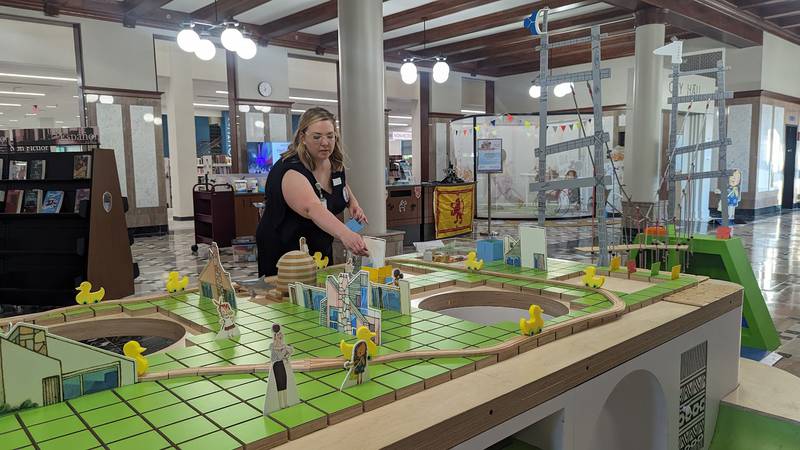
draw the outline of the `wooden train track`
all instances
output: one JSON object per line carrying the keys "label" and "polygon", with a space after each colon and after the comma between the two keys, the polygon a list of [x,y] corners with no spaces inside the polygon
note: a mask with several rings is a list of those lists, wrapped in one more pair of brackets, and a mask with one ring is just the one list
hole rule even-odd
{"label": "wooden train track", "polygon": [[[640,250],[674,250],[685,251],[689,249],[689,246],[685,244],[622,244],[618,245],[608,245],[608,252],[626,252]],[[597,253],[600,249],[595,246],[590,247],[576,247],[575,250],[584,253]]]}
{"label": "wooden train track", "polygon": [[[545,283],[560,287],[585,290],[602,295],[613,304],[610,308],[547,326],[539,333],[532,336],[519,336],[490,347],[469,349],[431,350],[401,352],[378,356],[372,359],[372,363],[382,363],[410,359],[423,359],[453,357],[496,356],[498,361],[505,360],[518,354],[567,336],[618,319],[626,310],[626,303],[611,291],[574,285],[560,280],[540,280]],[[192,376],[232,374],[243,374],[269,371],[269,364],[250,364],[246,365],[176,369],[169,371],[143,375],[139,380],[143,381]],[[343,368],[344,358],[316,358],[292,361],[292,368],[297,371],[308,371]],[[468,270],[441,263],[426,262],[411,259],[393,258],[391,262],[401,264],[405,263],[422,264],[431,267],[465,272]],[[515,274],[508,274],[485,270],[481,274],[512,279],[531,280],[531,278]]]}

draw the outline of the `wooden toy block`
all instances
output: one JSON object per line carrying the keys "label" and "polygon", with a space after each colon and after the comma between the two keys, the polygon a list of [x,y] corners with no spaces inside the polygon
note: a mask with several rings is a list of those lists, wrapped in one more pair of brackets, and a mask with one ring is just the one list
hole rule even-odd
{"label": "wooden toy block", "polygon": [[615,271],[619,269],[621,264],[621,256],[615,256],[611,258],[610,263],[610,271]]}
{"label": "wooden toy block", "polygon": [[675,280],[679,279],[680,275],[681,265],[676,265],[672,267],[671,272],[671,280]]}
{"label": "wooden toy block", "polygon": [[661,263],[659,262],[654,262],[651,266],[650,272],[650,276],[652,277],[659,276]]}

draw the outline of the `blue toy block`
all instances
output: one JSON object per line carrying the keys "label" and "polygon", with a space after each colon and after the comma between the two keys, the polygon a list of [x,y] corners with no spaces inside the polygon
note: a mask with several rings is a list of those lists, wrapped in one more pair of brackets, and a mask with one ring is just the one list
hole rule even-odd
{"label": "blue toy block", "polygon": [[506,264],[512,266],[520,267],[521,265],[521,258],[518,256],[507,256],[505,262]]}
{"label": "blue toy block", "polygon": [[494,239],[477,240],[477,259],[489,262],[503,259],[503,240]]}

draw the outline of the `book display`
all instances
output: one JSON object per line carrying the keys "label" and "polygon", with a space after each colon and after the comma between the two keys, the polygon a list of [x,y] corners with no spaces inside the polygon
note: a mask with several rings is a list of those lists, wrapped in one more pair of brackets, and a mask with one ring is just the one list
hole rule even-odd
{"label": "book display", "polygon": [[133,293],[134,270],[124,212],[127,203],[121,196],[113,150],[97,149],[97,136],[93,128],[54,130],[45,129],[12,130],[10,138],[0,143],[0,221],[0,303],[62,305],[74,302],[74,288],[85,280],[103,287],[110,298],[120,298]]}

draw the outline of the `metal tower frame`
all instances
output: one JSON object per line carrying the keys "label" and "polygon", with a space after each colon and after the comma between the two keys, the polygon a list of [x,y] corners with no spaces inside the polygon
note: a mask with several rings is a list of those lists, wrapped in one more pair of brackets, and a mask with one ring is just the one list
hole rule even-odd
{"label": "metal tower frame", "polygon": [[[579,38],[549,44],[548,27],[548,10],[544,8],[540,39],[540,71],[537,83],[541,88],[539,115],[539,147],[534,150],[539,164],[537,182],[529,185],[530,192],[536,192],[538,200],[538,226],[545,226],[546,206],[544,191],[589,187],[595,187],[595,212],[598,227],[599,265],[607,266],[609,262],[608,247],[608,232],[606,222],[606,185],[611,184],[611,176],[605,176],[605,145],[610,139],[609,134],[603,131],[602,112],[601,80],[611,76],[611,69],[601,69],[601,38],[606,36],[601,35],[599,25],[591,26],[591,36]],[[585,82],[592,81],[593,118],[594,122],[594,135],[548,146],[547,139],[548,87],[567,82]],[[546,181],[546,156],[585,147],[594,146],[594,175],[589,177],[568,180]],[[591,42],[592,60],[592,68],[588,71],[561,74],[552,76],[548,74],[548,58],[550,49],[574,45]]]}
{"label": "metal tower frame", "polygon": [[[702,69],[682,72],[680,69],[681,63],[672,63],[671,84],[671,96],[668,101],[671,105],[669,139],[669,145],[670,155],[668,161],[668,202],[667,219],[674,219],[676,203],[675,192],[675,185],[676,181],[710,178],[717,178],[722,185],[720,189],[723,195],[720,201],[721,205],[722,225],[729,226],[727,197],[725,193],[729,182],[729,177],[734,171],[727,168],[726,146],[733,144],[731,140],[727,135],[726,99],[733,97],[733,93],[725,90],[725,68],[722,61],[718,61],[715,68]],[[682,103],[695,102],[713,100],[717,102],[718,116],[718,140],[677,147],[677,131],[678,105]],[[719,148],[718,170],[695,173],[676,173],[676,156],[712,148]],[[716,87],[714,93],[679,96],[679,81],[682,76],[709,74],[714,72]]]}

